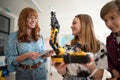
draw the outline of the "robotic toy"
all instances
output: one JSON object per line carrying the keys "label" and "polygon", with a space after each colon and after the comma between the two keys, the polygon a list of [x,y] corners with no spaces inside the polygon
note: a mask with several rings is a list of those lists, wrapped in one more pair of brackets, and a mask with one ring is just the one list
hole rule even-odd
{"label": "robotic toy", "polygon": [[51,29],[50,38],[49,42],[51,47],[52,47],[56,54],[56,55],[51,56],[51,59],[56,61],[58,63],[64,62],[67,63],[86,63],[90,62],[90,60],[89,55],[84,52],[85,51],[81,49],[81,45],[77,43],[76,44],[76,45],[71,48],[68,47],[70,46],[66,47],[70,49],[67,50],[59,45],[58,41],[58,37],[57,39],[59,32],[60,26],[58,21],[56,17],[56,13],[52,11],[51,12]]}

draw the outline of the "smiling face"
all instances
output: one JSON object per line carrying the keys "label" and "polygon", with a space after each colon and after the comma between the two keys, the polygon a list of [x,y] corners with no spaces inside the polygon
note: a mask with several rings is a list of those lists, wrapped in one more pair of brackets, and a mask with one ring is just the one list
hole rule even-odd
{"label": "smiling face", "polygon": [[101,18],[103,19],[106,25],[113,33],[117,33],[118,36],[120,36],[120,4],[119,0],[115,0],[111,1],[105,4],[101,10],[100,13]]}
{"label": "smiling face", "polygon": [[73,20],[71,28],[72,30],[72,34],[75,36],[79,36],[81,30],[81,26],[79,18],[75,17]]}
{"label": "smiling face", "polygon": [[[26,34],[26,30],[28,34],[28,31],[29,31],[29,34],[31,34],[31,32],[36,32],[40,30],[39,25],[38,25],[38,14],[37,11],[35,9],[28,7],[23,9],[23,10],[20,12],[19,19],[18,19],[18,28],[19,28],[19,32],[22,32],[22,34]],[[20,34],[21,34],[21,33]],[[36,34],[37,34],[37,33]]]}
{"label": "smiling face", "polygon": [[35,28],[36,24],[38,21],[38,17],[32,16],[28,16],[27,19],[26,24],[29,29],[31,29]]}
{"label": "smiling face", "polygon": [[108,12],[103,18],[104,21],[107,27],[113,32],[115,32],[119,34],[120,36],[120,15],[118,11],[116,10],[112,10]]}

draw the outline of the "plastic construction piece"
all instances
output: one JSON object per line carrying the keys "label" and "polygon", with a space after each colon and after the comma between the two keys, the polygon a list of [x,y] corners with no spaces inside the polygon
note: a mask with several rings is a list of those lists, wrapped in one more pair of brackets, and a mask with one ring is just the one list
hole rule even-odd
{"label": "plastic construction piece", "polygon": [[89,54],[85,55],[71,55],[67,54],[69,55],[64,55],[64,62],[67,63],[83,63],[81,64],[89,63],[90,62],[90,58]]}
{"label": "plastic construction piece", "polygon": [[63,58],[64,55],[54,55],[52,56],[51,57],[52,61],[56,61],[57,65],[58,64],[64,61]]}
{"label": "plastic construction piece", "polygon": [[68,54],[66,55],[55,55],[51,56],[52,61],[56,61],[57,65],[58,64],[62,62],[69,63],[79,63],[83,64],[88,63],[90,62],[90,58],[89,54],[85,55],[72,55]]}

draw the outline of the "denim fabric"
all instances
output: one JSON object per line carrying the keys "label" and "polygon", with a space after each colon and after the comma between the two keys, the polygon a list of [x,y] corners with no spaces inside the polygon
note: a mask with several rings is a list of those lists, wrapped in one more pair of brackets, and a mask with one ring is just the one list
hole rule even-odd
{"label": "denim fabric", "polygon": [[17,67],[16,74],[16,80],[47,80],[47,71],[45,67],[45,64],[41,64],[38,68],[32,70],[28,69],[23,69],[19,67]]}

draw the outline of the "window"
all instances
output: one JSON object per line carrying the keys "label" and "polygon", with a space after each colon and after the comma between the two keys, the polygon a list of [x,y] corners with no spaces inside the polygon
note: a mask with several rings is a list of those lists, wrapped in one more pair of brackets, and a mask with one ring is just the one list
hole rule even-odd
{"label": "window", "polygon": [[3,56],[4,54],[4,48],[7,38],[7,37],[10,32],[10,18],[7,17],[1,14],[0,15],[0,56]]}

